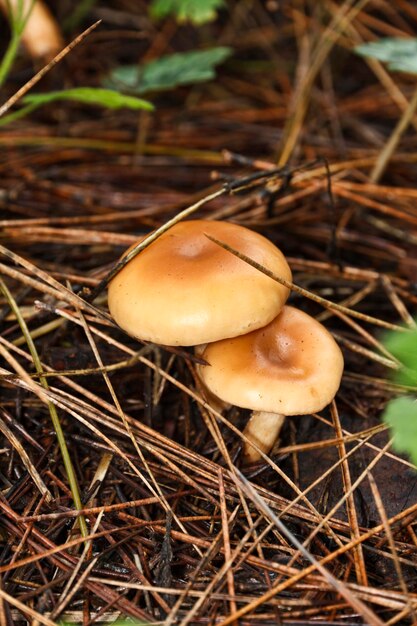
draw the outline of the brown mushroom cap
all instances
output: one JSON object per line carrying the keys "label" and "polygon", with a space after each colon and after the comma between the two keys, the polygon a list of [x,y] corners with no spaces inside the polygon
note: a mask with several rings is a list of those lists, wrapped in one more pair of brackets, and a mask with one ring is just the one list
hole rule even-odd
{"label": "brown mushroom cap", "polygon": [[208,239],[206,233],[225,242],[287,280],[291,280],[291,271],[281,251],[263,236],[244,227],[226,222],[199,220],[179,222],[142,251],[119,272],[109,285],[108,300],[110,311],[117,323],[130,334],[138,338],[167,345],[194,345],[236,336],[266,325],[274,318],[284,305],[289,293],[287,289]]}
{"label": "brown mushroom cap", "polygon": [[233,339],[227,339],[208,344],[200,356],[210,364],[206,366],[198,366],[198,372],[204,383],[210,391],[224,401],[240,407],[289,415],[305,414],[321,410],[333,399],[339,387],[343,369],[343,358],[340,348],[325,327],[307,314],[293,307],[285,306],[279,315],[265,327]]}

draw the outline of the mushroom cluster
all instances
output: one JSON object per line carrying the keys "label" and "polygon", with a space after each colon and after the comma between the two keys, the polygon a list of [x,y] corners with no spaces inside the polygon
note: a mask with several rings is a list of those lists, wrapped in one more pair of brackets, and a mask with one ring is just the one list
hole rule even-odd
{"label": "mushroom cluster", "polygon": [[[250,409],[254,412],[243,434],[263,452],[268,453],[274,444],[285,416],[309,413],[320,410],[332,400],[339,386],[343,368],[342,354],[334,339],[319,322],[293,307],[285,306],[289,290],[210,240],[207,235],[221,240],[287,281],[291,281],[291,271],[281,251],[263,236],[242,226],[221,221],[192,220],[177,223],[126,264],[110,283],[108,295],[109,309],[118,325],[136,338],[170,346],[196,346],[206,365],[198,365],[198,373],[209,398],[217,398],[223,402]],[[249,443],[244,446],[244,460],[252,463],[261,456]]]}

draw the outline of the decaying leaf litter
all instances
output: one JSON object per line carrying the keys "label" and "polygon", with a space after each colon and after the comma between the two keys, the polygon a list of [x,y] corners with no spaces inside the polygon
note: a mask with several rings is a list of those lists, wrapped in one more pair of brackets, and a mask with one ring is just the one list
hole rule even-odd
{"label": "decaying leaf litter", "polygon": [[[198,28],[169,19],[155,26],[142,3],[115,2],[110,9],[96,5],[67,37],[68,41],[99,18],[104,22],[38,85],[38,91],[99,83],[117,65],[209,45],[228,45],[235,51],[210,82],[152,95],[155,112],[105,111],[63,101],[1,128],[1,398],[1,623],[22,624],[24,617],[48,624],[62,620],[79,623],[110,622],[127,615],[140,623],[189,624],[350,624],[413,623],[416,619],[416,472],[409,460],[396,454],[380,415],[389,399],[405,389],[391,377],[400,365],[382,344],[386,327],[412,326],[417,300],[415,146],[413,119],[379,180],[369,183],[372,170],[416,87],[412,75],[389,73],[381,62],[356,57],[351,50],[358,43],[388,36],[416,36],[417,13],[412,2],[283,3],[233,2],[215,21]],[[316,316],[332,332],[345,353],[345,374],[335,402],[319,415],[288,419],[270,459],[248,469],[240,464],[241,433],[249,412],[237,409],[218,415],[202,400],[196,381],[192,351],[140,344],[115,328],[107,315],[105,292],[89,303],[85,290],[95,288],[127,246],[213,193],[216,197],[203,203],[194,217],[230,220],[261,232],[284,250],[298,286],[363,315],[355,317],[343,308],[325,306],[294,291],[289,302]],[[55,411],[62,426],[83,509],[77,512],[51,418]],[[28,58],[20,56],[3,89],[6,100],[33,73]],[[221,187],[264,171],[271,174],[243,190],[217,194]],[[59,20],[69,15],[70,3],[61,3]],[[291,168],[272,175],[277,165]]]}

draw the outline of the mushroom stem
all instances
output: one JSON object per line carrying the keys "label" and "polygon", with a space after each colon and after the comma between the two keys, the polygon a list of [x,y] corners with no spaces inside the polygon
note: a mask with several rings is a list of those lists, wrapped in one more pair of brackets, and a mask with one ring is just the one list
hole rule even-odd
{"label": "mushroom stem", "polygon": [[[251,416],[243,432],[245,436],[256,444],[264,453],[268,453],[274,445],[279,435],[280,431],[285,419],[285,415],[277,413],[262,411],[253,411]],[[250,464],[258,461],[261,457],[257,450],[248,443],[244,443],[243,458],[245,464]]]}

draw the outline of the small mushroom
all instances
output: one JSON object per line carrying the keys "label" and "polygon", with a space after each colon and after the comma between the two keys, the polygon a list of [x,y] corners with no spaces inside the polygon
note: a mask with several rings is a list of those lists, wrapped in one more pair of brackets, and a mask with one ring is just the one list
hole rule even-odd
{"label": "small mushroom", "polygon": [[[198,374],[209,391],[223,401],[240,407],[252,409],[252,415],[243,433],[266,454],[271,450],[279,434],[285,416],[305,414],[321,410],[333,399],[339,387],[343,371],[343,358],[340,348],[326,328],[309,315],[291,306],[285,306],[275,319],[266,326],[244,335],[207,344],[200,355],[209,365],[198,365]],[[260,454],[249,444],[244,444],[244,462],[249,463],[259,460]]]}
{"label": "small mushroom", "polygon": [[287,280],[291,280],[291,271],[281,251],[263,236],[242,226],[226,222],[201,220],[191,220],[178,223],[163,234],[135,257],[110,282],[108,294],[109,309],[116,322],[131,335],[139,339],[172,346],[187,346],[211,342],[245,333],[268,324],[282,308],[289,294],[289,290],[229,253],[208,239],[205,235],[210,235],[238,248],[244,253]]}

